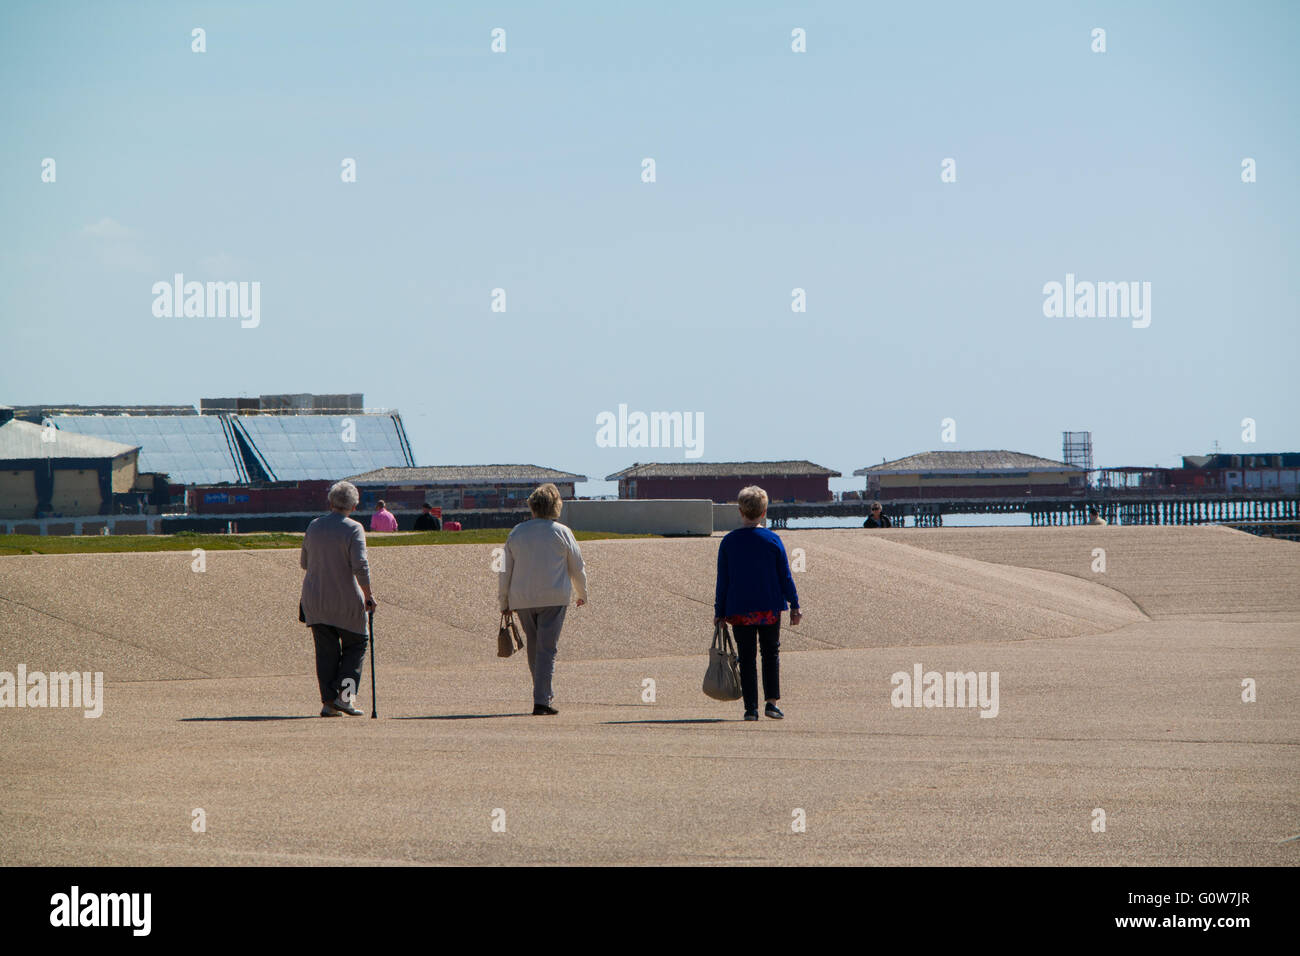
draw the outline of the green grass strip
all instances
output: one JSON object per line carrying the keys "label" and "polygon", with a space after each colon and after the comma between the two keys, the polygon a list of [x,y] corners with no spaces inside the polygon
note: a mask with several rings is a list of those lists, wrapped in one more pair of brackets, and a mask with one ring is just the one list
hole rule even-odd
{"label": "green grass strip", "polygon": [[[279,532],[239,534],[204,534],[193,531],[163,535],[107,535],[60,536],[0,535],[0,556],[31,554],[65,554],[188,551],[198,548],[206,550],[250,550],[299,548],[303,534]],[[367,536],[367,547],[504,543],[511,529],[475,529],[458,531],[412,532]],[[637,535],[578,531],[574,536],[581,541],[587,540],[656,537],[648,534]]]}

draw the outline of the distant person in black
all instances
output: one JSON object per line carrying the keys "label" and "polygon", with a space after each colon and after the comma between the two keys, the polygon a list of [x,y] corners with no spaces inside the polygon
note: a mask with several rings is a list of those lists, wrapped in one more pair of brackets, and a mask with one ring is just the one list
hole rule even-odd
{"label": "distant person in black", "polygon": [[423,513],[416,517],[413,530],[418,531],[436,531],[441,530],[441,523],[438,517],[432,513],[432,506],[426,502],[423,506]]}
{"label": "distant person in black", "polygon": [[890,519],[883,513],[882,506],[877,502],[873,502],[870,507],[870,516],[863,524],[863,528],[887,528],[891,527]]}

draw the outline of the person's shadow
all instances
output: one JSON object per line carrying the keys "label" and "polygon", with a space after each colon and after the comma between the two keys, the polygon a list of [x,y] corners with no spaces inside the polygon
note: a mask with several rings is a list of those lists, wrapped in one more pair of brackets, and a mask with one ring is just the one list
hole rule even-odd
{"label": "person's shadow", "polygon": [[397,717],[392,719],[409,720],[462,720],[485,719],[509,717],[533,716],[531,712],[522,712],[518,713],[476,714],[442,715],[412,716]]}
{"label": "person's shadow", "polygon": [[180,718],[180,722],[250,722],[313,719],[320,719],[313,715],[247,715],[241,716],[196,717]]}
{"label": "person's shadow", "polygon": [[[322,719],[312,715],[238,715],[236,716],[211,716],[180,718],[180,722],[254,722]],[[531,712],[512,713],[433,715],[392,717],[387,719],[408,720],[469,720],[533,716]],[[696,718],[694,719],[653,719],[614,721],[604,721],[604,725],[639,725],[708,724],[734,722],[723,718]]]}
{"label": "person's shadow", "polygon": [[605,725],[630,725],[645,724],[649,725],[664,724],[708,724],[728,722],[734,722],[724,718],[696,718],[694,719],[651,719],[616,721],[604,721]]}

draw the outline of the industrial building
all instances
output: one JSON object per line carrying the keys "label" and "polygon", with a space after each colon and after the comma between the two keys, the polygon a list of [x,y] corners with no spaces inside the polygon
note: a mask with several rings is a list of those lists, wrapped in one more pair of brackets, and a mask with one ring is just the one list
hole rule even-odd
{"label": "industrial building", "polygon": [[1262,453],[1245,455],[1217,454],[1183,456],[1181,468],[1130,466],[1101,468],[1098,473],[1098,487],[1112,494],[1121,495],[1131,492],[1165,492],[1185,494],[1229,495],[1245,493],[1269,493],[1295,494],[1300,488],[1300,453]]}
{"label": "industrial building", "polygon": [[43,424],[50,418],[57,415],[104,415],[193,416],[198,414],[193,405],[98,405],[57,404],[53,405],[12,405],[13,418],[35,424]]}
{"label": "industrial building", "polygon": [[304,414],[333,415],[344,415],[364,413],[364,395],[360,393],[332,394],[287,393],[262,395],[258,397],[222,398],[203,398],[200,402],[200,415]]}
{"label": "industrial building", "polygon": [[831,477],[841,477],[840,473],[805,460],[792,461],[742,462],[685,462],[637,464],[607,476],[606,480],[618,482],[618,496],[622,499],[708,499],[718,503],[734,502],[740,490],[748,485],[759,485],[766,491],[771,502],[829,502],[833,497],[828,484]]}
{"label": "industrial building", "polygon": [[46,421],[59,430],[140,447],[140,470],[167,474],[171,486],[183,486],[339,480],[344,475],[392,465],[414,465],[414,459],[399,413],[364,413],[361,394],[351,395],[269,395],[254,399],[202,399],[203,414],[141,414],[71,414],[52,408],[43,409]]}
{"label": "industrial building", "polygon": [[853,476],[866,476],[866,495],[881,501],[978,498],[1059,497],[1085,493],[1088,472],[1080,466],[1008,450],[982,450],[978,451],[929,451],[855,470]]}
{"label": "industrial building", "polygon": [[392,410],[366,411],[361,393],[339,394],[270,394],[252,398],[203,398],[199,406],[157,405],[22,405],[4,411],[5,440],[0,455],[0,518],[23,519],[88,515],[153,517],[144,526],[154,529],[158,519],[186,511],[193,515],[281,515],[322,510],[327,485],[348,475],[394,466],[414,466],[414,456],[399,413]]}
{"label": "industrial building", "polygon": [[137,471],[139,446],[88,436],[61,433],[55,429],[17,420],[11,408],[0,408],[0,518],[33,518],[109,514],[113,509],[115,496],[124,497],[152,489],[152,478],[146,476],[142,485]]}

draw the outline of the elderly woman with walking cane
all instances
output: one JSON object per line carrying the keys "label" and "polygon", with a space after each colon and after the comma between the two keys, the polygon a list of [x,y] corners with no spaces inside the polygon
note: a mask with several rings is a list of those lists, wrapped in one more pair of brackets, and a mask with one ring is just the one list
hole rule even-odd
{"label": "elderly woman with walking cane", "polygon": [[364,528],[349,516],[361,500],[357,488],[349,482],[337,482],[327,493],[332,513],[312,520],[304,535],[299,563],[306,572],[301,591],[300,620],[311,628],[315,642],[317,674],[322,705],[321,717],[364,715],[352,704],[360,685],[366,646],[367,614],[377,607],[371,589]]}

